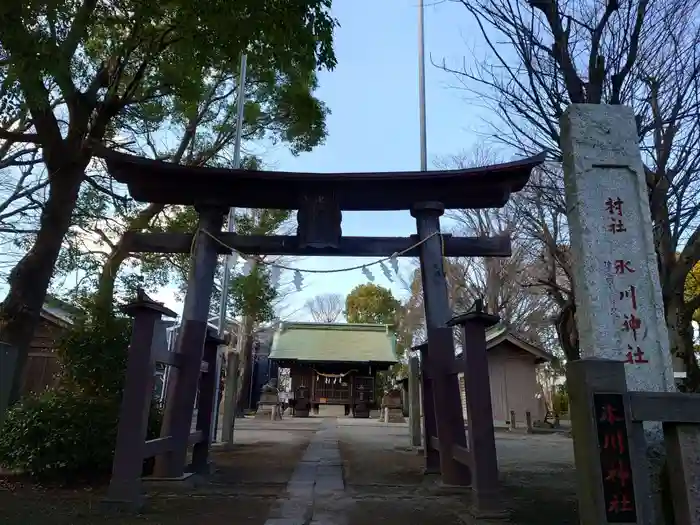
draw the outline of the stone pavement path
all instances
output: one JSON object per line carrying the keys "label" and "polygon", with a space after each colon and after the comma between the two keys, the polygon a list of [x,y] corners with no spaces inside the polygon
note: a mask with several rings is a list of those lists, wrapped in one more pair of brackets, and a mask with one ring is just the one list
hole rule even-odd
{"label": "stone pavement path", "polygon": [[311,441],[287,485],[286,494],[276,502],[265,525],[345,525],[344,507],[352,502],[344,495],[345,486],[343,481],[342,462],[338,445],[337,425],[334,419],[323,423]]}

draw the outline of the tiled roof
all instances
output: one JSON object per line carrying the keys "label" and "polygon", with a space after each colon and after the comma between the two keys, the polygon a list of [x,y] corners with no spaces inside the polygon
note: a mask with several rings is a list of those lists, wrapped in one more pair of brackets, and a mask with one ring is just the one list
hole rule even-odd
{"label": "tiled roof", "polygon": [[275,333],[269,358],[275,360],[358,362],[393,363],[398,362],[395,351],[396,337],[387,325],[364,324],[282,323]]}

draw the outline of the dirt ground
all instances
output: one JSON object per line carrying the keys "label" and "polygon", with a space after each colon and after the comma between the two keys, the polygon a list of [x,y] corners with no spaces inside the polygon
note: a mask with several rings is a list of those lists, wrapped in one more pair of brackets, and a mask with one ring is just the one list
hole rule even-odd
{"label": "dirt ground", "polygon": [[[351,521],[352,525],[363,523],[359,516],[372,517],[372,523],[413,525],[416,515],[421,515],[420,524],[452,525],[474,523],[468,511],[468,492],[461,494],[441,490],[438,476],[423,476],[423,456],[408,446],[408,434],[406,426],[378,424],[374,422],[345,424],[339,420],[340,447],[348,490],[356,501],[357,521]],[[504,507],[509,511],[511,523],[522,525],[556,525],[577,524],[576,501],[572,441],[562,435],[528,435],[503,432],[496,435],[500,470],[502,475]]]}
{"label": "dirt ground", "polygon": [[42,487],[8,476],[0,477],[0,524],[5,525],[78,525],[100,523],[106,525],[169,524],[186,525],[205,524],[210,525],[263,525],[268,517],[270,507],[285,490],[287,482],[317,427],[317,423],[303,424],[283,424],[252,420],[237,421],[238,429],[235,435],[235,449],[231,451],[212,450],[212,459],[216,466],[210,483],[196,487],[145,483],[149,498],[146,510],[142,515],[134,516],[104,515],[100,506],[107,489],[103,486],[84,489],[68,489],[56,487]]}
{"label": "dirt ground", "polygon": [[[18,483],[12,478],[0,478],[0,522],[4,525],[78,525],[100,523],[107,525],[167,524],[186,525],[266,525],[271,509],[287,491],[287,483],[323,418],[295,419],[287,418],[282,423],[249,419],[237,422],[234,450],[213,449],[212,456],[216,469],[208,483],[193,487],[146,483],[149,499],[148,511],[138,516],[104,516],[100,505],[105,493],[105,487],[72,490]],[[345,489],[328,503],[343,509],[334,519],[338,525],[461,525],[488,522],[472,520],[468,511],[469,491],[447,491],[441,488],[438,476],[423,476],[423,454],[409,447],[407,425],[385,425],[373,420],[357,420],[341,418],[335,421]],[[536,435],[497,433],[497,446],[504,487],[504,504],[510,512],[510,522],[519,525],[562,525],[579,523],[576,517],[572,443],[570,439],[557,435]]]}

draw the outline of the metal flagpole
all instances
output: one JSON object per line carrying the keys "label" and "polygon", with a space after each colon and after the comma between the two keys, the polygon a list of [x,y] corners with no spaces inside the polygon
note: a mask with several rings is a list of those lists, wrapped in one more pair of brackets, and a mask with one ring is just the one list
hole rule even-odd
{"label": "metal flagpole", "polygon": [[[241,143],[245,96],[245,88],[247,64],[247,54],[241,56],[238,90],[236,103],[237,107],[236,132],[234,146],[233,168],[240,168],[241,158]],[[226,256],[224,266],[222,281],[218,325],[218,331],[219,337],[223,337],[225,331],[228,293],[232,268],[233,256]],[[215,391],[214,406],[212,417],[211,441],[215,441],[218,428],[219,411],[219,403],[220,381],[223,358],[223,353],[219,352],[217,356],[216,378],[217,378]],[[235,208],[230,208],[227,220],[227,232],[233,232],[235,227]]]}
{"label": "metal flagpole", "polygon": [[427,147],[426,124],[426,105],[425,82],[425,62],[424,21],[424,0],[419,0],[419,13],[418,30],[419,48],[418,52],[419,68],[419,97],[420,119],[420,155],[421,171],[427,171]]}

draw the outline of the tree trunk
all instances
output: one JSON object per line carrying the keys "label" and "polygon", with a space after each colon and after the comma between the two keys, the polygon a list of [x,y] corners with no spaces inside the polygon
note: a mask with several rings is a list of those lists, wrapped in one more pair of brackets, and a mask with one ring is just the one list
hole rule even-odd
{"label": "tree trunk", "polygon": [[575,314],[576,310],[573,300],[571,300],[562,308],[556,320],[556,328],[559,340],[567,360],[571,361],[580,359],[579,340]]}
{"label": "tree trunk", "polygon": [[241,327],[240,334],[241,340],[239,344],[240,352],[240,360],[239,369],[241,372],[241,378],[239,382],[237,400],[238,398],[237,409],[238,414],[242,415],[249,406],[250,402],[250,391],[252,379],[253,365],[253,329],[254,325],[252,316],[243,316],[241,323]]}
{"label": "tree trunk", "polygon": [[60,173],[50,173],[51,183],[49,195],[41,215],[39,229],[34,244],[13,269],[9,277],[10,291],[0,307],[0,339],[17,349],[18,355],[10,396],[10,404],[15,403],[19,398],[27,361],[29,347],[39,320],[46,294],[62,244],[65,235],[70,227],[72,215],[78,198],[81,183],[84,177],[84,166],[64,166]]}
{"label": "tree trunk", "polygon": [[[96,295],[96,305],[100,311],[111,312],[113,305],[114,293],[117,275],[121,266],[126,259],[131,255],[125,242],[125,235],[122,236],[111,251],[109,256],[102,268],[98,282],[98,287]],[[165,204],[150,204],[128,223],[127,231],[140,231],[148,227],[153,218],[164,210]]]}
{"label": "tree trunk", "polygon": [[700,391],[700,372],[694,350],[694,345],[692,319],[692,312],[688,312],[682,294],[677,294],[667,303],[666,314],[666,320],[669,337],[670,350],[671,356],[683,361],[687,375],[685,382],[686,389],[690,392],[696,392]]}

